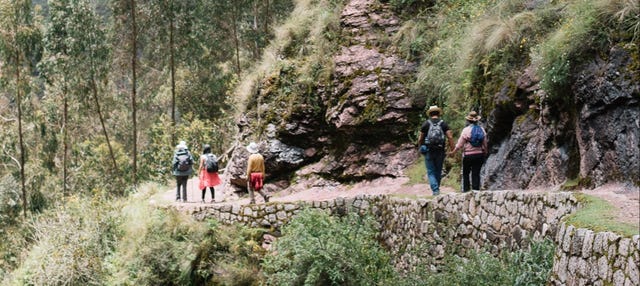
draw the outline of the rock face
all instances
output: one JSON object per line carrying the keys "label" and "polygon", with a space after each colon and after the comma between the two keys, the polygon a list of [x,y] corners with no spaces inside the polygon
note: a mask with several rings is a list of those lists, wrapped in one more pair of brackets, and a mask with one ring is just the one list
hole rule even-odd
{"label": "rock face", "polygon": [[[508,88],[494,97],[495,108],[491,113],[487,122],[488,136],[492,149],[483,173],[485,187],[492,189],[530,188],[556,185],[572,179],[578,179],[584,186],[595,187],[609,182],[635,180],[636,185],[640,176],[640,132],[640,71],[631,54],[622,47],[615,47],[610,50],[607,59],[597,58],[579,67],[570,91],[570,99],[562,103],[548,101],[544,91],[539,88],[539,80],[535,75],[536,66],[527,68],[517,82],[515,95],[508,96]],[[541,101],[542,107],[535,103]]]}
{"label": "rock face", "polygon": [[573,87],[579,109],[576,131],[576,136],[580,154],[580,178],[590,178],[593,184],[600,185],[612,180],[624,180],[630,178],[640,179],[640,67],[636,66],[632,69],[633,59],[629,53],[621,47],[615,47],[610,51],[608,60],[599,58],[583,67],[583,71],[579,74]]}
{"label": "rock face", "polygon": [[[267,131],[267,139],[260,143],[262,152],[265,157],[270,180],[286,177],[295,169],[305,166],[304,176],[315,176],[331,181],[347,181],[388,176],[400,176],[402,170],[417,157],[417,153],[411,144],[407,144],[407,139],[418,127],[417,116],[424,107],[424,103],[416,100],[408,93],[408,89],[403,83],[414,77],[416,64],[403,60],[394,53],[387,40],[400,28],[400,21],[387,6],[372,0],[354,0],[348,2],[341,13],[340,22],[340,36],[347,44],[339,48],[333,58],[335,66],[330,82],[316,86],[315,94],[319,99],[319,109],[302,103],[282,122],[272,122]],[[231,183],[242,188],[245,184],[244,167],[248,153],[239,147],[232,156],[232,167],[228,169]],[[268,98],[270,91],[267,83],[258,93]],[[240,123],[242,132],[247,132]]]}

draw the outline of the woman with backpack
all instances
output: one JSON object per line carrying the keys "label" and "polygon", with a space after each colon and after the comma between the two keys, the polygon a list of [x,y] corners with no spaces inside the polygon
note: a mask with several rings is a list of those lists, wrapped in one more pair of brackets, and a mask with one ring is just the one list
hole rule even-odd
{"label": "woman with backpack", "polygon": [[211,192],[211,202],[213,203],[215,200],[215,191],[214,187],[221,183],[218,173],[218,164],[216,156],[213,154],[211,154],[211,149],[210,145],[206,144],[203,147],[203,151],[199,161],[199,187],[202,191],[202,197],[201,202],[204,203],[206,188],[209,187]]}
{"label": "woman with backpack", "polygon": [[465,118],[468,124],[462,131],[455,147],[450,154],[454,154],[459,150],[463,150],[463,158],[462,162],[463,176],[463,192],[467,192],[470,190],[469,181],[469,176],[471,173],[471,190],[480,190],[480,172],[486,156],[488,152],[486,136],[486,131],[477,123],[481,118],[475,111],[471,111]]}

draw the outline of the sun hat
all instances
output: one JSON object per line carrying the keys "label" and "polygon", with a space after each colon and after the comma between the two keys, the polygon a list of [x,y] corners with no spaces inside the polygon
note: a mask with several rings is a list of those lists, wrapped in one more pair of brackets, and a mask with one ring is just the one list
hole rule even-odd
{"label": "sun hat", "polygon": [[248,152],[253,154],[258,153],[258,144],[254,143],[256,142],[251,142],[246,148]]}
{"label": "sun hat", "polygon": [[188,149],[188,148],[185,141],[180,141],[178,145],[175,147],[178,149]]}
{"label": "sun hat", "polygon": [[433,105],[432,107],[431,105],[427,111],[427,115],[430,116],[431,116],[431,113],[436,112],[440,115],[442,114],[442,110],[436,105]]}
{"label": "sun hat", "polygon": [[472,111],[464,118],[467,120],[472,122],[476,122],[480,120],[481,118],[482,117],[478,115],[476,111]]}

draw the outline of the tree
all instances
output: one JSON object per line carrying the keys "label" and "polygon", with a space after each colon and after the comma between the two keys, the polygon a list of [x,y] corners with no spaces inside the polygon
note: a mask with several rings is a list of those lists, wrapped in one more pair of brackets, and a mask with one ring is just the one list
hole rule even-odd
{"label": "tree", "polygon": [[88,0],[56,0],[49,2],[49,20],[44,40],[45,56],[40,66],[44,76],[50,85],[61,85],[63,100],[63,140],[64,144],[63,161],[63,193],[67,194],[68,128],[68,103],[70,95],[74,95],[73,99],[85,101],[90,93],[101,124],[103,134],[107,143],[114,170],[117,170],[117,165],[102,113],[98,97],[97,79],[104,79],[108,70],[107,65],[109,51],[105,44],[105,33],[100,27],[98,17],[90,6]]}
{"label": "tree", "polygon": [[6,65],[13,67],[14,90],[15,96],[15,103],[17,107],[17,116],[20,158],[19,162],[23,208],[23,214],[26,218],[27,202],[27,195],[25,183],[26,177],[25,173],[26,149],[24,144],[23,119],[23,113],[22,108],[23,96],[29,94],[29,77],[33,68],[31,64],[33,59],[34,55],[38,53],[38,44],[40,40],[40,35],[35,26],[31,8],[31,1],[27,0],[0,0],[0,26],[8,28],[0,30],[0,51]]}

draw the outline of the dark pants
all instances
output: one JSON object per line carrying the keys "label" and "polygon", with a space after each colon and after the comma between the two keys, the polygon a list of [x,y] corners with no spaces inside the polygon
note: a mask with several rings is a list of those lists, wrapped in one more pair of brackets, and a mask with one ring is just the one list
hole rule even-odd
{"label": "dark pants", "polygon": [[467,193],[470,189],[469,182],[469,176],[471,172],[471,190],[480,190],[480,173],[484,160],[484,154],[474,154],[472,155],[465,155],[463,158],[463,191]]}
{"label": "dark pants", "polygon": [[[187,188],[188,176],[176,176],[177,187],[176,192],[176,200],[178,200],[182,199],[184,201],[188,200],[187,199]],[[180,189],[182,185],[182,198],[181,198],[180,193]]]}
{"label": "dark pants", "polygon": [[442,151],[430,151],[425,154],[425,163],[430,186],[432,191],[433,195],[439,195],[439,187],[441,183],[442,175],[442,170],[445,157],[445,153],[443,149]]}
{"label": "dark pants", "polygon": [[[215,198],[215,192],[214,187],[209,187],[209,188],[211,192],[211,199],[214,200]],[[204,201],[207,187],[204,187],[206,188],[202,189],[202,201]]]}

